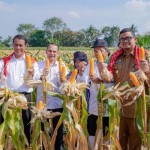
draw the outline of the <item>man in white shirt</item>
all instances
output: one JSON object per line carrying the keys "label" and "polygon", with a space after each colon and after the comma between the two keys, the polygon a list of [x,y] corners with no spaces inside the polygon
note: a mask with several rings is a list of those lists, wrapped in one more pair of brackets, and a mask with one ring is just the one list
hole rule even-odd
{"label": "man in white shirt", "polygon": [[[90,68],[89,64],[85,69],[83,73],[83,75],[79,73],[77,77],[77,81],[81,82],[85,82],[89,84],[90,86],[89,93],[86,93],[89,95],[87,100],[88,102],[88,113],[90,114],[88,118],[87,125],[88,130],[89,134],[89,138],[92,150],[93,148],[94,150],[94,143],[97,126],[98,112],[98,99],[97,101],[98,90],[100,87],[100,83],[103,83],[103,81],[100,74],[98,67],[99,62],[97,61],[95,61],[94,66],[94,75],[90,76],[89,75],[89,66]],[[105,60],[108,58],[108,52],[105,47],[106,47],[107,43],[102,39],[96,39],[93,46],[94,50],[94,56],[97,60],[98,56],[98,51],[101,51]],[[103,117],[103,126],[104,132],[102,133],[105,133],[105,127],[108,126],[108,115],[107,117]],[[104,83],[106,87],[111,86],[111,83],[109,84]]]}
{"label": "man in white shirt", "polygon": [[[46,77],[47,77],[49,82],[51,82],[57,87],[59,87],[61,82],[59,67],[58,62],[56,59],[59,51],[59,49],[58,45],[51,43],[47,48],[46,52],[47,58],[48,59],[49,59],[50,64],[50,68],[46,68],[46,60],[43,61],[38,63],[39,68],[41,76],[41,78],[45,76]],[[46,95],[46,104],[47,110],[49,110],[55,112],[61,112],[63,111],[62,106],[62,100],[56,97],[52,97],[51,95],[47,94]],[[58,131],[55,144],[55,150],[60,150],[63,143],[63,124],[59,127]],[[37,102],[43,100],[42,86],[38,86],[37,91]],[[52,119],[53,124],[53,128],[54,130],[56,126],[60,117],[61,116],[57,116]],[[54,92],[59,92],[58,89],[59,88],[54,88]],[[62,65],[64,65],[63,63]]]}
{"label": "man in white shirt", "polygon": [[[12,54],[4,58],[0,61],[0,72],[1,76],[0,83],[0,87],[3,88],[4,86],[4,85],[3,81],[5,77],[8,89],[24,94],[29,102],[31,102],[31,93],[33,90],[33,89],[26,86],[24,80],[25,75],[28,75],[26,74],[27,72],[29,76],[34,79],[34,78],[38,78],[39,71],[37,63],[31,58],[33,66],[30,70],[27,70],[26,67],[26,61],[25,57],[26,53],[25,54],[27,43],[27,39],[22,35],[16,35],[13,39],[13,48],[14,50]],[[30,142],[30,124],[31,116],[29,108],[28,110],[24,110],[22,111],[22,115],[24,126],[24,131],[29,142]]]}

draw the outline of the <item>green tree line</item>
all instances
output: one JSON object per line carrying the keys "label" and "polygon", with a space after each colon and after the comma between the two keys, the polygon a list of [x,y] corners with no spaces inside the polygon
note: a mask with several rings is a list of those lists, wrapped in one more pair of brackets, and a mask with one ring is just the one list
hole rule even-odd
{"label": "green tree line", "polygon": [[[117,46],[118,44],[118,36],[120,31],[120,27],[116,26],[105,26],[100,29],[98,29],[92,25],[91,25],[85,29],[81,29],[77,31],[73,31],[69,28],[68,28],[66,23],[60,18],[56,17],[51,17],[53,18],[46,19],[43,23],[42,30],[34,26],[36,25],[30,24],[19,24],[16,30],[18,34],[23,34],[28,40],[28,42],[30,47],[43,47],[47,46],[49,42],[53,42],[59,44],[60,46],[73,47],[90,47],[96,37],[102,38],[106,40],[108,44],[108,46]],[[12,38],[13,37],[9,36],[5,39],[3,39],[0,35],[0,46],[10,47],[12,42]],[[140,39],[145,37],[146,36],[146,38],[150,39],[150,34],[146,35],[142,36],[137,34],[138,32],[137,27],[133,24],[130,26],[137,35],[140,36]],[[150,43],[149,39],[147,43]],[[143,41],[139,40],[141,44],[141,42]]]}

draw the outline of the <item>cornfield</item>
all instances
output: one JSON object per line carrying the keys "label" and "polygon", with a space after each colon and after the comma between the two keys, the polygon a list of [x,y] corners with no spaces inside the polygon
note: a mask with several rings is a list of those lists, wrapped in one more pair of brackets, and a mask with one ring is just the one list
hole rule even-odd
{"label": "cornfield", "polygon": [[[21,109],[27,109],[28,107],[27,99],[22,95],[18,94],[20,93],[13,92],[8,89],[6,83],[4,89],[0,89],[0,97],[2,98],[0,101],[0,105],[2,108],[2,113],[4,121],[0,126],[0,150],[7,149],[13,150],[14,149],[20,150],[25,149],[31,149],[36,150],[40,149],[53,150],[55,142],[58,129],[62,122],[63,122],[65,126],[64,143],[64,150],[90,150],[87,126],[87,117],[88,119],[87,104],[85,94],[85,90],[90,87],[85,83],[76,83],[73,76],[70,80],[63,82],[59,89],[60,90],[60,94],[53,92],[53,84],[48,82],[46,78],[42,80],[32,81],[29,80],[25,81],[28,86],[36,88],[39,84],[43,86],[43,94],[45,90],[51,95],[58,98],[62,99],[63,103],[63,111],[61,114],[47,111],[45,105],[45,99],[43,106],[41,103],[37,108],[35,105],[35,100],[33,97],[31,106],[32,116],[31,122],[32,127],[31,138],[31,143],[28,143],[27,139],[23,131],[23,125],[21,113]],[[102,84],[100,89],[96,89],[98,90],[97,100],[98,98],[98,114],[97,129],[95,139],[94,150],[103,150],[107,149],[112,150],[121,150],[121,148],[118,137],[119,133],[119,116],[121,104],[121,96],[123,95],[127,97],[132,95],[137,101],[137,123],[141,134],[142,140],[142,144],[144,149],[150,149],[150,140],[149,123],[147,128],[145,124],[145,119],[147,120],[145,112],[147,112],[148,108],[148,101],[149,97],[144,93],[144,86],[143,82],[139,82],[138,86],[130,88],[127,83],[120,87],[119,85],[114,86],[107,88]],[[103,137],[102,130],[102,118],[104,114],[106,104],[108,104],[109,118],[109,130],[108,128],[109,135],[107,139],[110,142],[106,144],[106,138],[106,137]],[[63,60],[70,70],[73,70],[73,51],[68,51],[60,50],[59,55]],[[45,60],[45,51],[41,50],[27,50],[27,53],[38,61]],[[61,115],[55,130],[51,131],[50,127],[50,123],[52,118]],[[0,56],[1,58],[9,55],[12,52],[9,50],[0,50]],[[90,49],[85,51],[85,52],[90,60],[93,55],[93,51]],[[41,123],[45,124],[44,125],[44,130],[41,129]],[[54,132],[50,136],[49,132]],[[143,76],[144,83],[146,79]],[[127,104],[127,105],[131,105],[131,102]],[[135,79],[134,77],[133,82],[134,84]],[[139,81],[138,77],[136,81]]]}

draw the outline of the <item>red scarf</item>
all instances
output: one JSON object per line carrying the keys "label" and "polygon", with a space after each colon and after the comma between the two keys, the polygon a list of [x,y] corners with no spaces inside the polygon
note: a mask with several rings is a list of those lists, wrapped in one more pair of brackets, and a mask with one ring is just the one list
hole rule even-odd
{"label": "red scarf", "polygon": [[[6,57],[2,58],[2,59],[4,63],[4,74],[6,77],[7,73],[7,65],[13,56],[14,55],[14,51],[13,53]],[[35,58],[34,60],[31,56],[31,60],[32,64],[35,62]],[[26,53],[25,54],[26,56]]]}
{"label": "red scarf", "polygon": [[[114,72],[113,65],[114,65],[116,60],[120,55],[124,53],[123,49],[120,49],[115,52],[113,54],[110,61],[109,60],[108,69],[112,74]],[[134,50],[135,63],[137,68],[139,68],[139,52],[140,48],[136,46]]]}

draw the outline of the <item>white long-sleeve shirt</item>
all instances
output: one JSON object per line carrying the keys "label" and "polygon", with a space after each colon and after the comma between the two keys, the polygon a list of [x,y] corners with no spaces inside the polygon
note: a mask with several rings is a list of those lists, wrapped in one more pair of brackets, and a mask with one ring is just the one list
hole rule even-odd
{"label": "white long-sleeve shirt", "polygon": [[[98,89],[100,88],[100,84],[96,84],[91,81],[89,75],[89,66],[88,64],[84,71],[83,75],[81,76],[78,75],[77,78],[77,82],[87,82],[85,83],[90,84],[90,91],[89,106],[88,111],[89,113],[97,116],[98,114],[98,103],[97,99],[98,91],[96,88],[96,85]],[[102,79],[97,66],[97,62],[95,62],[94,65],[94,74],[100,79]],[[105,87],[112,86],[112,83],[104,83]],[[106,111],[104,116],[108,116],[108,110]],[[108,105],[107,108],[105,109],[108,109]]]}
{"label": "white long-sleeve shirt", "polygon": [[[56,61],[52,66],[51,64],[50,68],[48,76],[48,81],[52,82],[56,87],[59,87],[59,72],[58,61]],[[53,109],[62,108],[62,100],[56,97],[52,97],[51,95],[47,94],[46,97],[47,109]],[[43,100],[42,86],[40,86],[42,85],[38,86],[37,91],[37,101],[36,101],[38,104],[38,101]],[[45,60],[41,62],[38,62],[38,64],[40,71],[40,75],[42,75],[43,71],[45,68]],[[59,92],[58,88],[54,88],[54,92],[59,93]]]}
{"label": "white long-sleeve shirt", "polygon": [[[16,59],[14,55],[13,55],[9,62],[8,61],[6,68],[7,66],[7,71],[6,80],[7,86],[10,90],[20,92],[25,92],[29,93],[33,91],[33,88],[30,88],[25,85],[24,80],[25,75],[26,71],[26,66],[25,55],[22,55],[24,56],[18,59]],[[0,87],[3,88],[4,86],[4,81],[3,83],[4,77],[4,61],[2,60],[0,60],[0,72],[1,76],[0,83]],[[34,79],[38,78],[39,72],[38,66],[36,62],[35,61],[33,65],[34,69],[34,75],[33,79]]]}

